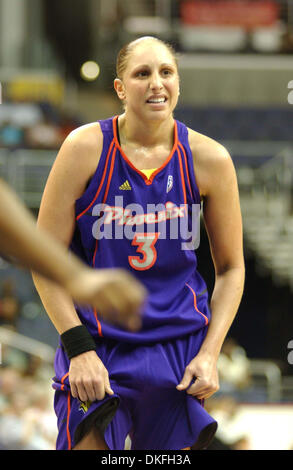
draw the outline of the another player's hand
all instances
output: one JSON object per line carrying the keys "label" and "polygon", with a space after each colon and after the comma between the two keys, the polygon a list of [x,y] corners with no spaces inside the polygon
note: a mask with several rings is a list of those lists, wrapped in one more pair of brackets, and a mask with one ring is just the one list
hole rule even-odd
{"label": "another player's hand", "polygon": [[209,355],[199,353],[186,367],[182,380],[176,387],[178,391],[186,390],[186,393],[194,396],[201,400],[202,399],[206,399],[213,395],[217,391],[219,390],[219,383],[217,367],[215,358]]}
{"label": "another player's hand", "polygon": [[98,356],[95,351],[89,351],[72,358],[70,362],[69,375],[69,380],[72,396],[81,400],[82,401],[88,401],[102,400],[105,396],[106,393],[113,395],[113,391],[110,384],[108,372],[104,365]]}
{"label": "another player's hand", "polygon": [[125,270],[121,269],[106,269],[96,270],[88,268],[83,270],[73,279],[68,284],[67,289],[75,300],[82,304],[88,304],[97,309],[99,315],[109,322],[118,324],[130,330],[135,331],[139,330],[141,326],[141,311],[146,295],[146,291],[142,284],[138,281],[129,273]]}

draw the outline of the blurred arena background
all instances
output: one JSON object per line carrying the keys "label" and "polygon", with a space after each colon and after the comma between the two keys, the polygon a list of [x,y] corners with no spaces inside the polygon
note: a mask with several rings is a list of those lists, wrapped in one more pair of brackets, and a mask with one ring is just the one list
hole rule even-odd
{"label": "blurred arena background", "polygon": [[[0,110],[0,176],[10,184],[36,216],[46,179],[61,143],[71,130],[84,123],[108,117],[122,111],[113,90],[116,54],[124,42],[141,35],[156,35],[171,42],[178,52],[181,77],[181,96],[175,116],[194,129],[223,143],[230,152],[237,170],[243,216],[246,268],[246,286],[240,309],[223,348],[219,363],[221,390],[206,402],[206,407],[220,423],[217,437],[210,449],[293,450],[293,321],[292,314],[293,286],[293,56],[293,0],[73,0],[0,0],[0,88],[2,99]],[[0,379],[0,449],[54,449],[56,429],[51,382],[57,335],[40,302],[29,273],[0,259],[0,332],[1,354]],[[213,286],[213,270],[206,237],[203,231],[198,255],[199,267],[211,290]]]}

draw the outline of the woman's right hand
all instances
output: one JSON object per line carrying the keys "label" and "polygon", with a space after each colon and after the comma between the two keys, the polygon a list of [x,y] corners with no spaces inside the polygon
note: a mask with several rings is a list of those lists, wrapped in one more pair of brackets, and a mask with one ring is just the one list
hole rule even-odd
{"label": "woman's right hand", "polygon": [[69,373],[69,382],[72,396],[84,402],[89,401],[102,400],[105,396],[106,393],[110,395],[114,394],[110,384],[108,372],[103,363],[98,356],[95,351],[92,350],[81,354],[72,358],[70,362]]}

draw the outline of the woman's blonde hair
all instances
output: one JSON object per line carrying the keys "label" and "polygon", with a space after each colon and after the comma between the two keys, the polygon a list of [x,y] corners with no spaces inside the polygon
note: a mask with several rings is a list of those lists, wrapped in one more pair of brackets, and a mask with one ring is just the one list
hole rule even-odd
{"label": "woman's blonde hair", "polygon": [[171,54],[174,60],[177,68],[178,67],[178,63],[175,50],[171,44],[160,39],[152,36],[146,36],[139,38],[130,42],[122,47],[117,56],[116,65],[116,74],[117,78],[122,79],[124,73],[127,66],[128,60],[134,48],[143,41],[147,40],[151,41],[155,41],[162,45],[166,47]]}

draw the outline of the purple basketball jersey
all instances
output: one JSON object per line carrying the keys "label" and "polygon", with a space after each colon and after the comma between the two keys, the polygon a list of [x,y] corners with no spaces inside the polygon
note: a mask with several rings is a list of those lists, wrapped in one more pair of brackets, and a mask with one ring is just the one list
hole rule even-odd
{"label": "purple basketball jersey", "polygon": [[198,272],[195,249],[185,249],[194,232],[194,207],[198,223],[199,217],[200,197],[195,178],[192,155],[188,141],[188,129],[180,122],[175,120],[174,133],[174,144],[170,154],[162,166],[153,173],[149,179],[131,163],[121,148],[117,135],[117,116],[100,122],[101,129],[103,133],[103,150],[95,173],[83,195],[76,202],[76,228],[70,248],[89,265],[98,268],[123,268],[129,271],[141,281],[149,293],[143,312],[143,326],[139,332],[134,333],[108,323],[100,317],[99,312],[87,307],[76,306],[78,315],[94,337],[103,337],[121,341],[141,344],[151,342],[166,341],[195,332],[208,324],[210,316],[206,284]]}

